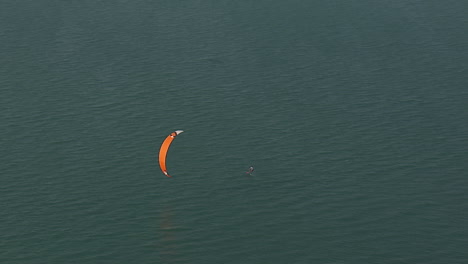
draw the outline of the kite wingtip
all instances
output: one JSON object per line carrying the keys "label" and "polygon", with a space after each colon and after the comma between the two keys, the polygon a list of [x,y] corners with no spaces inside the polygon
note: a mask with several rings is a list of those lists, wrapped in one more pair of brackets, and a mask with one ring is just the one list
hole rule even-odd
{"label": "kite wingtip", "polygon": [[177,130],[174,132],[178,135],[183,132],[185,131],[181,130]]}

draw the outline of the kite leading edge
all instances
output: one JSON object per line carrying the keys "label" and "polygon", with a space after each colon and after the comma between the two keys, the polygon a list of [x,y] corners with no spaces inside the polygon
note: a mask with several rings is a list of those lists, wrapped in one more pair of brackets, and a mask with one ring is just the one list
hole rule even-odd
{"label": "kite leading edge", "polygon": [[168,174],[167,170],[166,165],[166,158],[168,150],[172,142],[176,136],[185,131],[181,130],[176,130],[167,136],[165,140],[163,142],[160,148],[159,155],[159,164],[162,171],[167,177],[172,177]]}

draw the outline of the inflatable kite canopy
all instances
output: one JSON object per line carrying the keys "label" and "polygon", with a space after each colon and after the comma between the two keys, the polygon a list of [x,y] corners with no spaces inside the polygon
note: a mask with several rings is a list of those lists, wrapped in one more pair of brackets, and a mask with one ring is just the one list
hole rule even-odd
{"label": "inflatable kite canopy", "polygon": [[167,171],[166,162],[167,153],[172,142],[175,138],[178,135],[183,132],[185,132],[182,130],[176,130],[167,136],[165,140],[163,142],[160,148],[159,155],[159,164],[162,171],[167,177],[173,177],[169,175]]}

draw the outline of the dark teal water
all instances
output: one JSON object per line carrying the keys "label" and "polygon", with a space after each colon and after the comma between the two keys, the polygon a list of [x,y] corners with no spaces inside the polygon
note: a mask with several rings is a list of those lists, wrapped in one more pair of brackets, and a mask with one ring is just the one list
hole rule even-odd
{"label": "dark teal water", "polygon": [[[468,259],[467,198],[468,67],[467,1],[222,1],[7,1],[0,3],[0,135],[2,154],[0,158],[0,263],[9,263],[405,263],[466,263]],[[159,146],[167,135],[178,128],[186,131],[173,142],[167,164],[173,178],[167,178],[158,170],[157,157]],[[244,173],[251,164],[257,169],[250,177]]]}

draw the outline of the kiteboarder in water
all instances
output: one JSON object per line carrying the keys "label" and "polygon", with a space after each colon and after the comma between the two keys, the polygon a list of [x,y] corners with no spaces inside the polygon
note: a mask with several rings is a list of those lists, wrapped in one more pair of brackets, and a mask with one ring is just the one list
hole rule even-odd
{"label": "kiteboarder in water", "polygon": [[253,171],[254,171],[254,167],[252,166],[251,165],[246,173],[247,174],[252,175]]}

